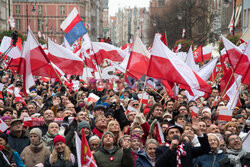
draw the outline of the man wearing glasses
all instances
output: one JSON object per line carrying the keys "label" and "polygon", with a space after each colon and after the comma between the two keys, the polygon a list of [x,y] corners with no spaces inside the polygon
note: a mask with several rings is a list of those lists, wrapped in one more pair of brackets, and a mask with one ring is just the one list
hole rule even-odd
{"label": "man wearing glasses", "polygon": [[242,147],[242,142],[241,138],[237,135],[236,134],[232,134],[227,137],[226,138],[227,149],[226,150],[226,157],[223,159],[219,161],[220,166],[223,167],[243,167],[250,166],[250,153],[247,153]]}

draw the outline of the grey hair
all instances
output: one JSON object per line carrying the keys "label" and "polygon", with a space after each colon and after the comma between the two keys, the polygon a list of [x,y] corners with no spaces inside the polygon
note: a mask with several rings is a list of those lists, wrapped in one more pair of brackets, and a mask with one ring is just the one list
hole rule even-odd
{"label": "grey hair", "polygon": [[158,144],[157,140],[153,139],[147,139],[145,147],[145,151],[146,150],[149,144],[153,144],[157,145],[158,148]]}
{"label": "grey hair", "polygon": [[96,140],[101,141],[99,137],[95,135],[89,138],[89,142],[93,140]]}

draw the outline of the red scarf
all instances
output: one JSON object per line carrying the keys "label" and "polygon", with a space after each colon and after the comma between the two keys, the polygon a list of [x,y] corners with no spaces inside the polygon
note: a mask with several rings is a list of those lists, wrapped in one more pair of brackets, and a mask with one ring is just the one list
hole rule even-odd
{"label": "red scarf", "polygon": [[0,151],[2,151],[5,147],[6,146],[0,145]]}
{"label": "red scarf", "polygon": [[104,133],[100,132],[96,127],[91,131],[101,139],[103,134]]}

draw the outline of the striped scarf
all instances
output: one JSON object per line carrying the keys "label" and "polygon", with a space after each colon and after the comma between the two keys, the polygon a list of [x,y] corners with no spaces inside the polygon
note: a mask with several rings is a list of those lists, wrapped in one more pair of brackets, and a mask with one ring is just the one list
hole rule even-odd
{"label": "striped scarf", "polygon": [[[184,147],[184,143],[182,143],[176,147],[176,151],[177,155],[176,159],[177,161],[177,167],[181,167],[181,155],[184,156],[186,156],[186,152],[183,147]],[[166,143],[166,147],[169,147],[170,149],[170,144],[168,143]]]}

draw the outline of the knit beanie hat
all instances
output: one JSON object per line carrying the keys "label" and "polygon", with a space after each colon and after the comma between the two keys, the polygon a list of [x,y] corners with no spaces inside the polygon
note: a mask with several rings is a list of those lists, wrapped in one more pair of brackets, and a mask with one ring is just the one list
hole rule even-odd
{"label": "knit beanie hat", "polygon": [[3,116],[0,118],[4,121],[7,120],[11,120],[11,117],[7,116]]}
{"label": "knit beanie hat", "polygon": [[8,135],[4,133],[2,133],[1,135],[0,133],[0,138],[4,139],[6,142],[7,144],[8,142]]}
{"label": "knit beanie hat", "polygon": [[106,135],[109,134],[111,135],[114,141],[115,141],[115,138],[113,133],[109,131],[105,132],[102,136],[102,142],[103,144],[103,140]]}
{"label": "knit beanie hat", "polygon": [[77,127],[77,131],[79,131],[83,128],[89,128],[87,129],[91,130],[89,123],[85,121],[83,121],[79,123]]}
{"label": "knit beanie hat", "polygon": [[56,143],[59,142],[64,142],[62,143],[66,144],[65,138],[59,135],[55,136],[55,137],[53,141],[53,143],[54,147]]}
{"label": "knit beanie hat", "polygon": [[33,128],[30,132],[29,134],[31,135],[32,134],[36,134],[41,140],[42,136],[42,131],[38,128]]}

